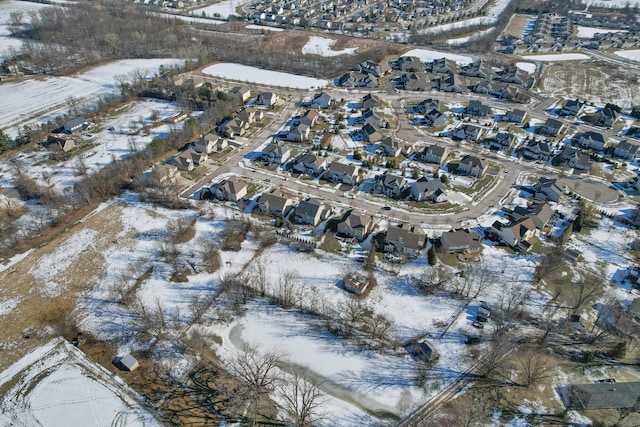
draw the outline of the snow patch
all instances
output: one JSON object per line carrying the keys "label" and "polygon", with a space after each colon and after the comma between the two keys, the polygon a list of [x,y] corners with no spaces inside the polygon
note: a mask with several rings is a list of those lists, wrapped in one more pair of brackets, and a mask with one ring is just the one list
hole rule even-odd
{"label": "snow patch", "polygon": [[205,68],[202,72],[205,74],[229,79],[269,85],[305,89],[310,89],[324,87],[328,84],[328,80],[307,77],[303,76],[257,68],[240,64],[230,63],[218,63]]}
{"label": "snow patch", "polygon": [[349,54],[352,55],[356,53],[356,48],[346,48],[339,51],[332,50],[331,47],[337,41],[328,38],[315,36],[310,36],[309,40],[302,49],[302,54],[313,54],[322,56],[327,57],[337,56],[345,54]]}

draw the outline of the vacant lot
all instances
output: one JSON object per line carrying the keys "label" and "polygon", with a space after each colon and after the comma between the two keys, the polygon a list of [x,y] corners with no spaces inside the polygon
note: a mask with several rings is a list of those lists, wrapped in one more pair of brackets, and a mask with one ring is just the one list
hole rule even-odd
{"label": "vacant lot", "polygon": [[535,18],[535,15],[518,14],[514,14],[512,18],[507,26],[503,32],[503,34],[508,34],[513,35],[517,37],[522,36],[525,30],[531,19]]}
{"label": "vacant lot", "polygon": [[609,102],[615,103],[624,108],[637,104],[640,100],[640,88],[638,84],[638,77],[606,64],[590,62],[568,61],[545,66],[537,85],[543,94],[569,99],[579,99],[599,105],[603,105]]}

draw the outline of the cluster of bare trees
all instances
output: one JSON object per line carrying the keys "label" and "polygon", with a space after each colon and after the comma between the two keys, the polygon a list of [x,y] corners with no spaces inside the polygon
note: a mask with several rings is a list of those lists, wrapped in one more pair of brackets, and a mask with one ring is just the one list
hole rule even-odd
{"label": "cluster of bare trees", "polygon": [[321,383],[310,376],[304,368],[289,364],[286,360],[285,354],[273,350],[261,351],[256,345],[245,345],[236,356],[229,360],[229,365],[232,372],[243,381],[243,389],[239,393],[244,399],[246,403],[246,416],[250,425],[257,425],[261,405],[269,404],[268,399],[270,394],[276,396],[290,423],[296,427],[303,427],[311,425],[320,416],[319,409],[323,402],[320,388]]}
{"label": "cluster of bare trees", "polygon": [[430,294],[438,292],[449,292],[452,296],[470,300],[477,297],[490,286],[496,282],[497,278],[496,273],[483,265],[475,265],[465,266],[460,272],[456,273],[453,268],[447,266],[441,263],[439,263],[426,269],[421,276],[415,278],[415,286],[422,292],[426,294]]}

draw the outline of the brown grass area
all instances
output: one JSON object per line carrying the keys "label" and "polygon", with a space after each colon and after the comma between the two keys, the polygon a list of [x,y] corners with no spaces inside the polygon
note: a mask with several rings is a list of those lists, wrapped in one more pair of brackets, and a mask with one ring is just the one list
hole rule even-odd
{"label": "brown grass area", "polygon": [[509,23],[503,32],[503,34],[508,34],[513,35],[518,37],[522,35],[530,20],[535,17],[535,15],[519,14],[514,14],[511,19]]}
{"label": "brown grass area", "polygon": [[[0,346],[3,350],[4,357],[0,360],[1,371],[37,346],[47,341],[53,336],[62,335],[70,339],[75,330],[69,316],[76,305],[78,293],[92,288],[105,273],[102,252],[115,244],[114,237],[121,233],[123,225],[120,220],[121,207],[114,205],[86,218],[85,222],[77,223],[66,232],[58,235],[10,268],[0,273],[0,283],[4,284],[0,289],[0,303],[9,300],[18,301],[14,309],[4,316],[0,316],[0,328],[3,332],[0,337]],[[56,273],[52,271],[50,277],[46,272],[38,271],[39,266],[52,257],[59,256],[59,252],[64,245],[74,245],[73,236],[80,231],[92,232],[93,236],[86,249],[75,254],[67,267]],[[29,329],[31,332],[28,339],[23,338],[23,333]],[[126,239],[119,239],[118,245],[126,245]]]}
{"label": "brown grass area", "polygon": [[538,86],[543,94],[569,99],[579,99],[603,105],[608,102],[612,102],[621,106],[636,105],[640,100],[640,89],[637,77],[629,74],[623,70],[604,63],[591,61],[567,61],[545,66],[539,81]]}

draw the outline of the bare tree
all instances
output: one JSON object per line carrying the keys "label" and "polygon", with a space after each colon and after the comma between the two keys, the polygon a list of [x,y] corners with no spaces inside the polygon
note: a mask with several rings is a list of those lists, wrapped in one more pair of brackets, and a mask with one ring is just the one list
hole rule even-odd
{"label": "bare tree", "polygon": [[218,246],[215,242],[209,239],[203,238],[198,240],[198,245],[197,245],[200,249],[202,257],[202,264],[204,268],[207,273],[212,273],[218,270],[221,264],[220,253]]}
{"label": "bare tree", "polygon": [[285,307],[289,307],[293,306],[295,297],[295,290],[299,285],[299,275],[297,271],[293,270],[289,270],[280,274],[280,278],[276,290],[276,297],[281,305]]}
{"label": "bare tree", "polygon": [[287,377],[285,381],[278,382],[277,391],[281,399],[283,408],[287,415],[292,426],[297,427],[303,427],[312,425],[320,416],[318,412],[319,408],[322,404],[322,393],[319,387],[321,384],[308,376],[302,368],[295,367],[291,372],[291,375]]}
{"label": "bare tree", "polygon": [[266,296],[269,290],[269,282],[267,273],[268,271],[268,261],[264,258],[260,257],[253,262],[250,267],[248,271],[247,283],[262,297]]}
{"label": "bare tree", "polygon": [[567,297],[571,310],[571,315],[578,315],[585,308],[589,301],[601,293],[604,285],[604,279],[599,274],[592,272],[583,272],[580,280],[576,283],[572,283],[569,285],[570,289]]}
{"label": "bare tree", "polygon": [[439,263],[434,266],[425,269],[424,273],[415,281],[420,290],[426,293],[432,293],[447,287],[451,284],[454,279],[454,274],[451,268],[441,263]]}
{"label": "bare tree", "polygon": [[539,282],[550,275],[554,274],[563,267],[565,250],[560,242],[556,242],[555,244],[547,248],[540,258],[540,260],[534,271],[533,278],[534,282]]}
{"label": "bare tree", "polygon": [[543,379],[551,377],[553,368],[548,357],[538,351],[535,351],[531,349],[526,349],[518,352],[515,356],[514,366],[518,373],[518,384],[525,387],[529,387]]}
{"label": "bare tree", "polygon": [[528,285],[524,284],[514,286],[502,293],[498,305],[492,314],[494,322],[494,336],[498,336],[502,335],[513,328],[516,322],[522,318],[524,305],[530,294],[530,289]]}
{"label": "bare tree", "polygon": [[254,425],[256,421],[257,410],[261,400],[267,398],[268,394],[276,389],[281,380],[278,370],[278,365],[281,365],[284,360],[284,354],[274,351],[261,352],[256,345],[245,345],[237,355],[229,361],[229,365],[233,373],[243,381],[246,389],[242,395],[246,398],[248,415]]}

